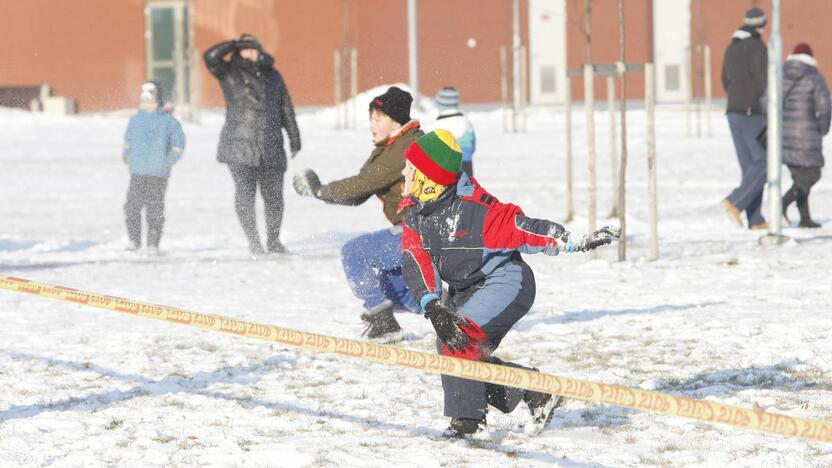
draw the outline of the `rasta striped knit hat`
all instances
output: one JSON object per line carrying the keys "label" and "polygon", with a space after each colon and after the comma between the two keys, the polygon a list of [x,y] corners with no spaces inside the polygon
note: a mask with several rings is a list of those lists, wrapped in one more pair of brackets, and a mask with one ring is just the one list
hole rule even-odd
{"label": "rasta striped knit hat", "polygon": [[446,130],[438,129],[422,136],[409,146],[404,157],[431,180],[442,185],[452,185],[458,181],[461,168],[462,154],[461,148],[452,133]]}

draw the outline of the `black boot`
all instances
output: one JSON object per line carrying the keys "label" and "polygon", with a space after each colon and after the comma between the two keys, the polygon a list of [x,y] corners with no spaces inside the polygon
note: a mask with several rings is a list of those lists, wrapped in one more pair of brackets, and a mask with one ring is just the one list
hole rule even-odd
{"label": "black boot", "polygon": [[787,214],[788,207],[796,200],[795,194],[795,190],[792,186],[785,194],[782,199],[782,214],[787,224],[791,224]]}
{"label": "black boot", "polygon": [[808,196],[803,196],[798,198],[797,199],[797,203],[800,214],[800,220],[799,227],[804,228],[820,228],[821,224],[814,222],[811,218],[808,201]]}
{"label": "black boot", "polygon": [[468,418],[452,418],[449,427],[444,431],[443,435],[446,437],[450,437],[461,438],[475,434],[485,429],[486,425],[486,420],[484,415],[482,419]]}
{"label": "black boot", "polygon": [[532,391],[528,390],[523,398],[531,413],[532,419],[532,426],[534,426],[536,432],[542,431],[552,419],[555,409],[561,406],[565,400],[563,396]]}
{"label": "black boot", "polygon": [[372,341],[383,343],[391,343],[403,340],[402,330],[395,317],[393,311],[394,307],[392,301],[387,300],[368,310],[362,314],[360,318],[367,325],[361,336]]}

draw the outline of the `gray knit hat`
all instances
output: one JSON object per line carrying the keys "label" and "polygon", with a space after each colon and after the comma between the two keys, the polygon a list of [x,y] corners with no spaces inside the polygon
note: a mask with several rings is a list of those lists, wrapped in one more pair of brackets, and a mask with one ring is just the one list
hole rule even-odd
{"label": "gray knit hat", "polygon": [[764,11],[758,7],[753,7],[746,12],[744,20],[744,25],[749,27],[760,28],[765,27],[767,23],[767,19]]}
{"label": "gray knit hat", "polygon": [[459,91],[455,87],[449,86],[444,86],[437,94],[435,98],[435,102],[440,109],[448,109],[457,108],[459,104]]}

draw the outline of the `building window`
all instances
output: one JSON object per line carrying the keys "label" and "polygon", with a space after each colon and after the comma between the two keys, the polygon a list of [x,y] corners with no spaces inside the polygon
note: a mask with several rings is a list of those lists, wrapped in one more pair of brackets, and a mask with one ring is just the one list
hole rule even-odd
{"label": "building window", "polygon": [[147,4],[145,11],[146,18],[145,35],[147,46],[148,78],[159,81],[163,91],[163,99],[167,102],[178,104],[189,104],[191,100],[190,84],[191,66],[191,36],[189,3],[184,0],[170,0],[163,2],[151,2]]}
{"label": "building window", "polygon": [[540,93],[554,93],[556,90],[556,75],[554,66],[540,66]]}
{"label": "building window", "polygon": [[680,88],[680,66],[677,64],[669,64],[665,66],[665,91],[678,91]]}

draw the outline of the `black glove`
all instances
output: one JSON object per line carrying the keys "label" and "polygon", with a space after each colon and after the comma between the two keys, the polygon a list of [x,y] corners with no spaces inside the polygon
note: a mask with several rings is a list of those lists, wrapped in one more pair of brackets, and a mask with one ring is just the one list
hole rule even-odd
{"label": "black glove", "polygon": [[614,227],[607,226],[595,231],[589,235],[577,235],[567,232],[560,237],[563,242],[562,250],[569,253],[578,252],[587,252],[603,245],[610,244],[613,239],[619,238],[621,233],[620,228]]}
{"label": "black glove", "polygon": [[310,169],[305,169],[293,177],[293,185],[294,189],[299,195],[317,198],[317,194],[322,185],[316,173]]}
{"label": "black glove", "polygon": [[463,319],[453,311],[441,304],[439,300],[434,300],[425,306],[425,318],[429,319],[439,339],[449,351],[454,352],[462,351],[468,347],[469,343],[469,337],[460,329],[460,325],[464,323]]}
{"label": "black glove", "polygon": [[603,245],[609,244],[613,241],[611,240],[620,238],[621,232],[620,228],[616,227],[607,226],[595,231],[588,236],[586,242],[585,250],[592,250]]}

